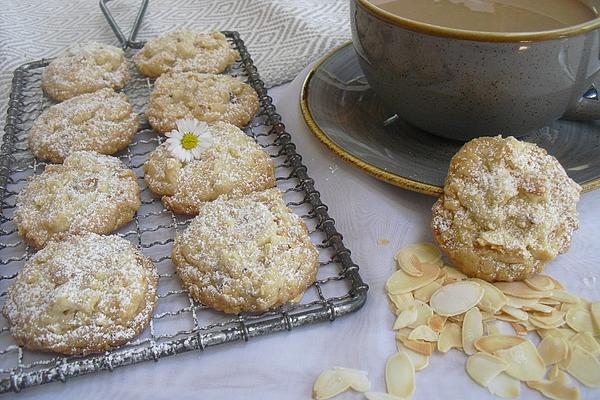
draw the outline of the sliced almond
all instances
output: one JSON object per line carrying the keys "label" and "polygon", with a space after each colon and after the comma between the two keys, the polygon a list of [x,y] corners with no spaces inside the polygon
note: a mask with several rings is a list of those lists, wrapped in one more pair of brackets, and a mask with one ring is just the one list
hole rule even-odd
{"label": "sliced almond", "polygon": [[555,290],[564,290],[564,286],[561,284],[562,283],[553,277],[548,275],[546,276],[552,280],[553,280],[555,286]]}
{"label": "sliced almond", "polygon": [[555,364],[566,359],[568,354],[568,350],[569,350],[567,342],[561,337],[551,336],[547,336],[542,340],[538,346],[538,352],[547,366]]}
{"label": "sliced almond", "polygon": [[596,329],[600,329],[600,301],[598,301],[590,304],[590,309],[595,325]]}
{"label": "sliced almond", "polygon": [[418,289],[413,292],[414,298],[424,302],[429,302],[430,299],[433,293],[439,289],[442,285],[435,281],[434,281],[429,284],[423,287]]}
{"label": "sliced almond", "polygon": [[544,362],[534,346],[528,339],[521,343],[508,349],[499,349],[494,354],[508,363],[507,374],[517,379],[525,381],[538,381],[544,378],[546,370]]}
{"label": "sliced almond", "polygon": [[465,312],[477,305],[483,296],[484,292],[483,288],[475,282],[471,281],[459,281],[442,287],[433,294],[430,300],[431,308],[438,314],[444,316],[454,316]]}
{"label": "sliced almond", "polygon": [[462,314],[460,314],[453,316],[448,317],[448,321],[449,320],[452,322],[458,323],[458,324],[462,325],[462,323],[464,319],[464,313]]}
{"label": "sliced almond", "polygon": [[423,263],[423,272],[422,276],[416,277],[409,275],[402,270],[395,271],[386,282],[386,289],[388,293],[397,294],[407,293],[420,288],[434,281],[440,273],[440,269],[438,265],[430,263]]}
{"label": "sliced almond", "polygon": [[405,327],[407,328],[402,328],[396,331],[396,338],[403,337],[407,338],[410,333],[412,332],[413,328]]}
{"label": "sliced almond", "polygon": [[520,321],[517,317],[507,314],[503,312],[501,312],[495,315],[498,320],[509,322],[509,323],[516,322],[520,322]]}
{"label": "sliced almond", "polygon": [[429,342],[437,342],[438,338],[438,333],[432,330],[429,326],[425,325],[420,325],[414,329],[408,337],[408,339],[413,340],[421,340]]}
{"label": "sliced almond", "polygon": [[394,314],[397,315],[411,306],[414,299],[412,293],[396,294],[392,294],[388,293],[388,299],[390,300]]}
{"label": "sliced almond", "polygon": [[495,282],[494,285],[499,289],[506,295],[510,295],[516,297],[530,299],[538,299],[544,297],[549,297],[554,293],[550,291],[540,291],[533,289],[521,281],[515,281],[513,282]]}
{"label": "sliced almond", "polygon": [[538,391],[548,398],[555,400],[579,400],[579,390],[577,387],[569,385],[569,380],[566,374],[556,368],[556,377],[552,378],[549,380],[544,380],[533,382],[525,382],[531,388]]}
{"label": "sliced almond", "polygon": [[536,298],[532,298],[528,299],[516,297],[514,296],[506,295],[507,303],[505,303],[509,306],[520,309],[524,307],[528,307],[533,306],[538,303],[540,299]]}
{"label": "sliced almond", "polygon": [[571,348],[569,365],[567,367],[567,371],[574,377],[586,386],[595,387],[600,387],[600,362],[588,352],[579,346],[575,346]]}
{"label": "sliced almond", "polygon": [[449,266],[445,266],[446,274],[446,278],[445,282],[447,283],[451,283],[457,281],[465,280],[469,277],[457,269],[453,267]]}
{"label": "sliced almond", "polygon": [[414,307],[417,312],[417,316],[416,320],[407,326],[411,328],[415,328],[421,325],[426,325],[429,319],[433,314],[433,312],[429,305],[419,300],[413,300],[411,307]]}
{"label": "sliced almond", "polygon": [[522,309],[529,312],[536,312],[546,314],[550,314],[553,310],[554,312],[554,308],[548,305],[543,304],[539,303],[537,303],[530,306],[524,306]]}
{"label": "sliced almond", "polygon": [[333,368],[323,371],[317,379],[313,387],[313,399],[327,399],[335,396],[351,388],[357,391],[362,392],[368,391],[372,387],[365,371],[354,369],[338,367],[333,367]]}
{"label": "sliced almond", "polygon": [[494,282],[493,285],[503,292],[506,296],[510,296],[526,300],[534,300],[539,301],[539,299],[546,297],[550,297],[553,293],[553,291],[542,291],[534,289],[529,286],[521,281],[515,281],[511,282]]}
{"label": "sliced almond", "polygon": [[349,389],[350,385],[345,376],[342,375],[337,371],[333,369],[327,369],[320,374],[313,386],[313,398],[316,400],[322,400],[331,398]]}
{"label": "sliced almond", "polygon": [[404,352],[397,352],[388,359],[386,364],[385,373],[387,390],[390,394],[401,397],[409,397],[414,393],[415,387],[415,369],[408,355]]}
{"label": "sliced almond", "polygon": [[428,326],[434,331],[438,333],[440,333],[445,325],[447,318],[436,314],[435,314],[429,318],[428,322]]}
{"label": "sliced almond", "polygon": [[483,336],[483,324],[481,314],[477,307],[472,307],[466,314],[463,322],[462,333],[462,342],[463,350],[466,354],[471,355],[477,352],[476,348],[474,346],[474,341]]}
{"label": "sliced almond", "polygon": [[566,323],[574,330],[578,332],[588,332],[595,335],[594,325],[591,312],[586,309],[581,307],[569,309],[566,313],[565,318]]}
{"label": "sliced almond", "polygon": [[432,354],[435,348],[435,343],[418,340],[412,340],[402,336],[396,335],[396,339],[401,341],[402,344],[408,348],[418,353],[429,356]]}
{"label": "sliced almond", "polygon": [[549,296],[545,296],[543,297],[548,297],[553,300],[556,300],[562,303],[568,303],[575,304],[579,303],[579,299],[578,297],[563,290],[553,290],[551,295]]}
{"label": "sliced almond", "polygon": [[540,300],[539,298],[539,303],[542,304],[552,306],[556,306],[562,304],[560,301],[548,298],[541,298]]}
{"label": "sliced almond", "polygon": [[589,352],[592,356],[596,357],[600,356],[600,345],[589,332],[583,332],[575,335],[570,339],[570,344],[582,347],[585,350]]}
{"label": "sliced almond", "polygon": [[556,336],[561,337],[567,341],[576,334],[576,332],[569,328],[554,328],[550,329],[538,329],[537,331],[540,336],[540,337],[544,338],[549,335],[552,336]]}
{"label": "sliced almond", "polygon": [[408,356],[411,360],[416,371],[420,371],[424,369],[428,366],[429,362],[429,356],[424,355],[416,352],[410,349],[403,345],[401,341],[396,340],[397,348],[399,352],[404,351]]}
{"label": "sliced almond", "polygon": [[490,382],[487,387],[490,392],[495,395],[505,398],[514,398],[520,396],[520,381],[508,375],[504,371],[495,377]]}
{"label": "sliced almond", "polygon": [[416,307],[412,307],[400,312],[393,326],[393,330],[398,330],[404,328],[413,323],[417,320],[418,313]]}
{"label": "sliced almond", "polygon": [[493,354],[499,350],[508,349],[517,345],[521,344],[528,340],[522,337],[514,335],[494,335],[492,336],[483,336],[475,340],[474,344],[475,348],[480,351],[488,353]]}
{"label": "sliced almond", "polygon": [[581,303],[561,303],[559,309],[561,311],[565,312],[565,315],[570,309],[577,308],[587,308]]}
{"label": "sliced almond", "polygon": [[550,369],[547,375],[547,379],[552,380],[556,379],[558,377],[560,370],[558,364],[554,364]]}
{"label": "sliced almond", "polygon": [[422,263],[413,253],[403,256],[404,249],[403,249],[396,253],[395,258],[397,262],[397,266],[401,269],[407,274],[414,277],[419,277],[423,275]]}
{"label": "sliced almond", "polygon": [[546,329],[556,328],[562,326],[565,321],[564,317],[565,313],[561,311],[554,310],[553,312],[547,315],[538,314],[536,315],[530,314],[529,320],[533,325],[539,328]]}
{"label": "sliced almond", "polygon": [[541,274],[537,274],[526,279],[523,282],[533,289],[540,291],[552,291],[555,287],[554,280],[546,275]]}
{"label": "sliced almond", "polygon": [[517,335],[522,336],[526,335],[528,331],[526,327],[521,323],[514,322],[510,322],[511,325]]}
{"label": "sliced almond", "polygon": [[444,353],[448,351],[453,348],[462,348],[462,329],[458,324],[450,322],[445,325],[440,334],[437,345],[438,351]]}
{"label": "sliced almond", "polygon": [[406,273],[412,276],[418,277],[423,275],[422,263],[438,263],[441,259],[442,255],[439,249],[430,243],[415,243],[417,244],[410,245],[403,248],[396,253],[394,258],[397,262],[399,268],[403,269]]}
{"label": "sliced almond", "polygon": [[526,312],[516,308],[506,305],[502,307],[502,311],[507,314],[517,318],[517,320],[524,321],[528,320],[529,316]]}
{"label": "sliced almond", "polygon": [[468,357],[466,364],[466,369],[468,374],[474,381],[482,386],[487,387],[492,380],[494,378],[499,374],[508,368],[508,364],[503,360],[495,356],[486,353],[478,352]]}
{"label": "sliced almond", "polygon": [[490,312],[495,314],[500,310],[502,306],[506,305],[507,300],[505,295],[495,286],[483,280],[476,278],[472,278],[471,280],[479,284],[484,290],[484,294],[478,305],[479,310]]}
{"label": "sliced almond", "polygon": [[364,394],[367,399],[368,400],[406,400],[408,399],[392,395],[387,393],[375,392],[368,392]]}
{"label": "sliced almond", "polygon": [[502,332],[500,328],[493,322],[489,322],[485,324],[484,325],[486,335],[502,335]]}
{"label": "sliced almond", "polygon": [[343,376],[349,384],[352,389],[359,392],[365,392],[371,389],[371,384],[368,378],[368,375],[366,371],[355,369],[340,367],[334,367],[333,369]]}

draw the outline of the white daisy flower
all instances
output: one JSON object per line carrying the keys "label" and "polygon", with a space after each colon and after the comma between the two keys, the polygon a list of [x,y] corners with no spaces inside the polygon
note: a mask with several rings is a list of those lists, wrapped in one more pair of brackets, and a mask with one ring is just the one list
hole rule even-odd
{"label": "white daisy flower", "polygon": [[182,119],[176,121],[177,129],[165,134],[168,138],[166,142],[168,149],[172,156],[182,161],[187,162],[191,161],[195,159],[199,159],[202,152],[213,144],[214,140],[210,132],[210,127],[204,122],[199,121],[195,119]]}

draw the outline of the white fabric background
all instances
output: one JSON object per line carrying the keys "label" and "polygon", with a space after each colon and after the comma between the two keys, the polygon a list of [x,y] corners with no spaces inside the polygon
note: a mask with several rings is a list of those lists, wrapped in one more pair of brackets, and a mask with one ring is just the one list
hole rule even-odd
{"label": "white fabric background", "polygon": [[[265,83],[269,87],[291,80],[308,64],[336,45],[350,38],[348,0],[151,0],[138,36],[141,41],[171,30],[182,24],[204,30],[234,30],[239,31],[249,50]],[[93,40],[118,45],[117,40],[100,10],[97,0],[2,0],[0,15],[0,126],[3,130],[12,72],[22,63],[56,55],[63,49],[76,41]],[[115,0],[107,4],[127,37],[141,0]]]}

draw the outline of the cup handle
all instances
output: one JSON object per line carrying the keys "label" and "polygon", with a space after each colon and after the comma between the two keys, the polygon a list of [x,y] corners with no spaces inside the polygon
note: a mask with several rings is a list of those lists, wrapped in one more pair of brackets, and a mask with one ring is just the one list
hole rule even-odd
{"label": "cup handle", "polygon": [[596,84],[593,84],[575,103],[574,105],[570,106],[562,117],[563,119],[580,121],[600,119],[600,93],[596,88]]}

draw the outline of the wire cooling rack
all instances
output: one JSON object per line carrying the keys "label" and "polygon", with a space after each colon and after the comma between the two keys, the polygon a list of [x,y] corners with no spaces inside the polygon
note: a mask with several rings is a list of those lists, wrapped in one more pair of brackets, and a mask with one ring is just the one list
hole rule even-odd
{"label": "wire cooling rack", "polygon": [[[149,126],[142,113],[153,83],[131,68],[132,79],[124,89],[136,111],[142,115],[140,130],[129,147],[116,155],[136,173],[142,192],[142,204],[133,221],[116,233],[142,248],[142,252],[154,261],[159,273],[159,300],[150,324],[138,338],[124,345],[99,354],[65,357],[49,353],[35,352],[17,346],[10,334],[6,319],[0,316],[0,392],[19,391],[24,388],[103,370],[111,370],[118,367],[221,344],[287,330],[325,320],[332,320],[361,308],[366,299],[367,286],[362,281],[346,247],[317,191],[278,114],[239,35],[235,32],[224,32],[233,47],[239,51],[241,58],[225,72],[249,83],[258,93],[261,110],[244,130],[270,154],[276,165],[277,184],[288,206],[306,222],[312,240],[319,250],[320,267],[317,278],[298,303],[285,305],[261,314],[225,315],[193,301],[181,286],[170,258],[174,234],[186,227],[191,218],[176,215],[165,209],[159,198],[151,193],[143,181],[143,164],[147,156],[162,140]],[[26,183],[28,177],[43,172],[46,163],[37,161],[29,151],[26,142],[27,133],[36,117],[53,103],[41,91],[41,73],[50,60],[42,60],[21,65],[14,74],[0,162],[0,307],[4,301],[5,291],[33,251],[21,241],[13,220],[16,195]],[[124,45],[128,59],[136,52],[127,40]],[[141,21],[144,12],[141,8],[136,23]]]}

